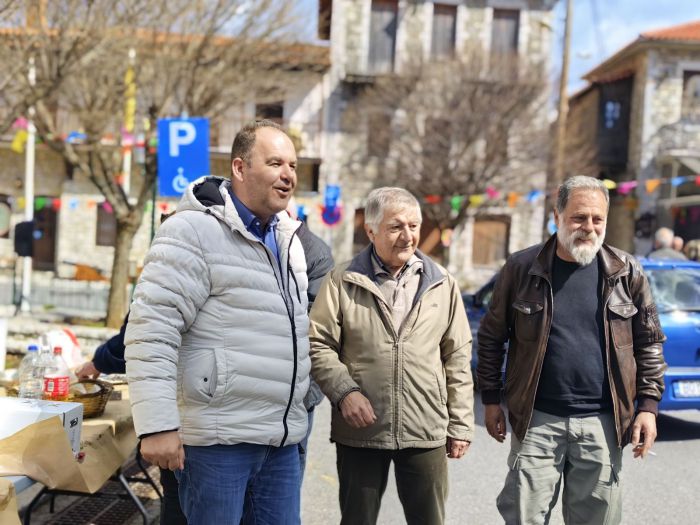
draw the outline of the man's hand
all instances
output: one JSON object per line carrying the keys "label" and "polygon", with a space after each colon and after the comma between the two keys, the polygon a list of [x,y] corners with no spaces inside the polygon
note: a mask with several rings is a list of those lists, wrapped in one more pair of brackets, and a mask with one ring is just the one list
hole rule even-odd
{"label": "man's hand", "polygon": [[353,391],[346,396],[341,402],[339,407],[342,415],[347,424],[354,428],[364,428],[374,423],[377,419],[371,404],[367,398],[358,391]]}
{"label": "man's hand", "polygon": [[468,450],[470,445],[469,441],[458,440],[447,436],[446,448],[448,457],[454,459],[461,459]]}
{"label": "man's hand", "polygon": [[100,371],[97,370],[92,361],[89,361],[79,366],[74,372],[78,379],[96,379],[100,375]]}
{"label": "man's hand", "polygon": [[150,435],[142,439],[140,447],[142,456],[150,463],[164,469],[168,469],[173,471],[184,468],[185,455],[183,446],[177,430]]}
{"label": "man's hand", "polygon": [[484,418],[485,424],[488,434],[501,443],[505,440],[506,434],[506,428],[505,415],[499,404],[485,404],[485,414]]}
{"label": "man's hand", "polygon": [[639,412],[635,419],[632,429],[632,434],[631,443],[633,447],[634,458],[640,457],[645,458],[654,443],[657,436],[656,422],[656,418],[655,414],[648,412]]}

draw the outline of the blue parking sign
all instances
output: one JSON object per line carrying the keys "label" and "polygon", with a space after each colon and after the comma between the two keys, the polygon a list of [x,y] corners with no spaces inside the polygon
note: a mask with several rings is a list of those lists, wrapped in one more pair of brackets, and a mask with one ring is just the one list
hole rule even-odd
{"label": "blue parking sign", "polygon": [[190,183],[200,177],[210,173],[209,150],[209,120],[205,118],[170,118],[158,120],[158,191],[160,196],[164,197],[181,195]]}

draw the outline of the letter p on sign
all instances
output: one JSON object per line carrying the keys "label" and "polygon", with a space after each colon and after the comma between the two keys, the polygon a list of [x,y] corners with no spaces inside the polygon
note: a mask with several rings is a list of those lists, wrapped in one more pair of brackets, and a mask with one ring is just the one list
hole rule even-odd
{"label": "letter p on sign", "polygon": [[186,146],[192,144],[196,138],[196,131],[195,127],[191,122],[183,121],[174,121],[169,123],[169,151],[170,157],[178,157],[180,152],[180,146]]}

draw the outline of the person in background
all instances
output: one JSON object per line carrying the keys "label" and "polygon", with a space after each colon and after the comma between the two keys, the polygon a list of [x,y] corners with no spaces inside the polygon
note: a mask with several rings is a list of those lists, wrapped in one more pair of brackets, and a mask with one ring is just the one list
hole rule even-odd
{"label": "person in background", "polygon": [[324,281],[311,313],[312,375],[332,403],[331,440],[336,443],[339,495],[343,525],[376,523],[390,468],[393,463],[398,492],[408,525],[438,525],[444,523],[448,481],[447,458],[459,459],[468,451],[473,434],[473,385],[470,367],[471,337],[468,321],[457,284],[452,276],[417,249],[420,236],[421,214],[419,203],[412,194],[402,188],[378,188],[369,193],[365,209],[365,229],[372,243],[349,263],[338,266]]}
{"label": "person in background", "polygon": [[[308,288],[307,293],[310,311],[320,288],[321,283],[326,274],[333,269],[334,261],[330,248],[321,238],[316,235],[303,222],[298,231],[298,237],[302,244],[307,263]],[[317,384],[311,378],[309,390],[304,400],[308,415],[308,429],[305,437],[299,445],[300,463],[301,469],[300,482],[303,482],[308,452],[308,442],[312,429],[315,407],[323,401],[324,396]],[[287,208],[288,213],[292,219],[298,220],[297,209],[295,199],[292,197]]]}
{"label": "person in background", "polygon": [[694,239],[687,242],[684,248],[684,253],[689,260],[696,261],[700,261],[700,239]]}
{"label": "person in background", "polygon": [[674,239],[674,234],[672,230],[666,227],[662,227],[655,232],[654,239],[654,250],[647,255],[648,259],[662,260],[666,259],[671,260],[687,260],[687,258],[682,252],[678,251],[673,247]]}
{"label": "person in background", "polygon": [[[126,363],[124,357],[124,336],[129,316],[128,313],[118,333],[113,336],[95,350],[92,360],[86,362],[79,366],[74,372],[78,379],[95,379],[101,374],[124,374]],[[178,483],[173,471],[159,467],[160,475],[160,482],[163,489],[163,496],[160,509],[160,525],[186,525],[187,521],[180,506],[178,491]]]}
{"label": "person in background", "polygon": [[684,253],[683,252],[684,241],[682,237],[678,236],[674,236],[673,238],[672,245],[672,249],[680,253]]}
{"label": "person in background", "polygon": [[608,188],[598,179],[577,175],[566,180],[560,187],[554,213],[558,231],[547,241],[511,255],[500,272],[487,311],[478,328],[478,380],[484,405],[486,431],[499,443],[506,439],[506,423],[500,400],[504,396],[512,429],[507,478],[496,504],[506,525],[548,523],[563,481],[562,505],[565,523],[618,524],[622,521],[621,490],[622,448],[631,442],[635,458],[647,456],[657,436],[656,415],[664,387],[665,363],[661,347],[665,339],[647,279],[638,261],[628,253],[604,244],[609,204]]}

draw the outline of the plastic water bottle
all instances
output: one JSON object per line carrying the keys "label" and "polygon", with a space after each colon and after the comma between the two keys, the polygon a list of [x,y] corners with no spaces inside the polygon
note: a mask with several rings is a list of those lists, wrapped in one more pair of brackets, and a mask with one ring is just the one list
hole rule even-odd
{"label": "plastic water bottle", "polygon": [[38,355],[38,346],[33,344],[28,346],[26,355],[22,360],[19,367],[19,379],[20,383],[19,390],[19,397],[30,399],[41,399],[43,392],[43,369],[37,367]]}
{"label": "plastic water bottle", "polygon": [[55,401],[65,401],[69,398],[70,382],[70,370],[62,355],[62,349],[59,345],[53,348],[53,354],[52,359],[44,374],[43,395],[44,399]]}

